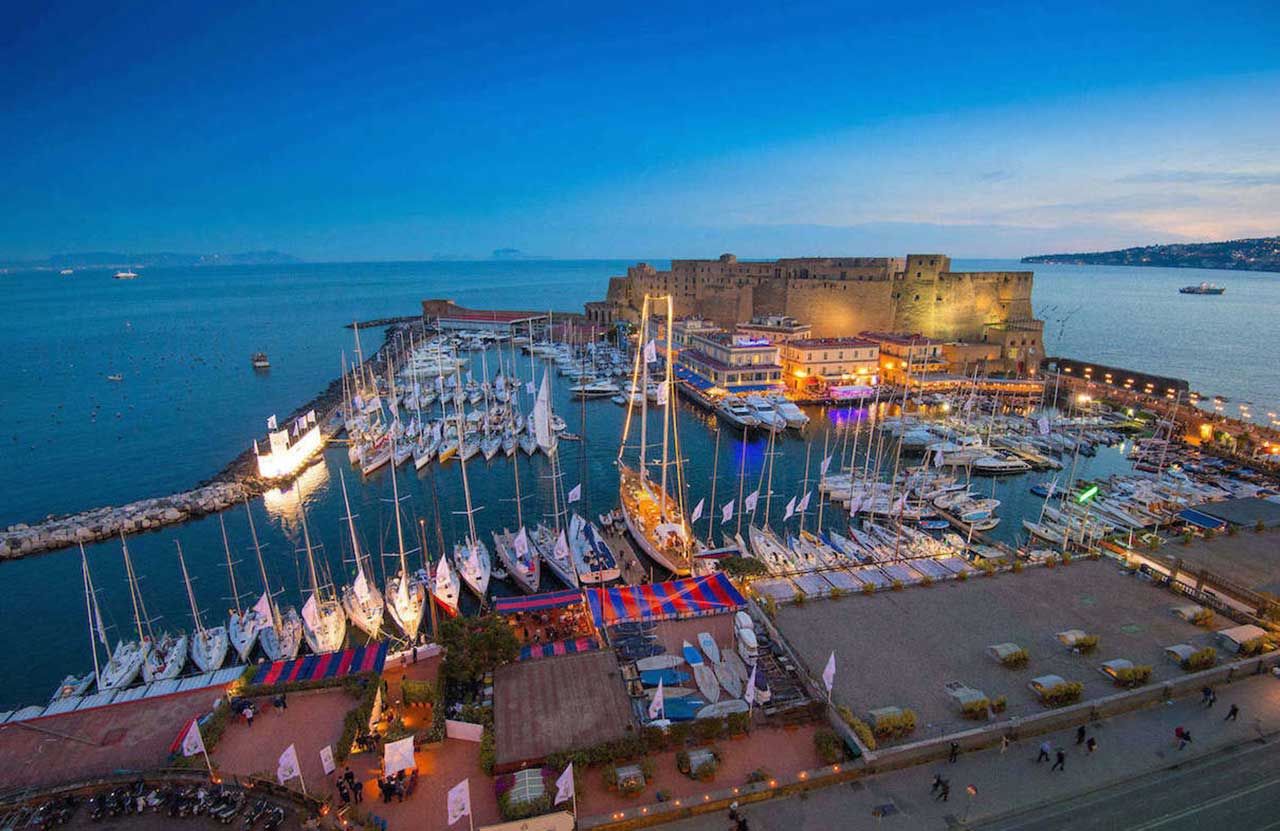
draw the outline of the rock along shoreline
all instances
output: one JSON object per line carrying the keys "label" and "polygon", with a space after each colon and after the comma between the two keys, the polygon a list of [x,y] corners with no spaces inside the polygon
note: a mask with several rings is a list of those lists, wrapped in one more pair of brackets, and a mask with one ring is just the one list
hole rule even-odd
{"label": "rock along shoreline", "polygon": [[[192,489],[166,496],[143,499],[120,506],[100,507],[69,515],[51,516],[39,522],[14,524],[0,532],[0,560],[8,560],[56,550],[82,543],[88,544],[114,537],[154,530],[216,513],[258,496],[270,489],[290,485],[296,476],[267,480],[258,475],[255,456],[251,447],[241,453],[212,478],[199,483]],[[279,422],[285,424],[315,409],[325,443],[341,431],[342,381],[341,377],[332,380],[323,391]],[[420,325],[420,318],[389,318],[382,346],[363,363],[377,375],[384,371],[387,348],[400,333]]]}

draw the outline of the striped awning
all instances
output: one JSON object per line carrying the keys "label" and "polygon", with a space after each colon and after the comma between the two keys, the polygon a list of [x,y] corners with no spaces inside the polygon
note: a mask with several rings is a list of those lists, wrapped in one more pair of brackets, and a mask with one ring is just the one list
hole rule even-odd
{"label": "striped awning", "polygon": [[594,621],[599,628],[630,621],[689,618],[734,611],[745,607],[746,601],[725,574],[718,572],[712,575],[676,580],[662,583],[587,589],[587,594]]}
{"label": "striped awning", "polygon": [[523,646],[519,656],[519,660],[529,660],[577,653],[598,649],[598,641],[592,637],[580,637],[574,639],[557,641],[552,643],[542,644],[531,644]]}
{"label": "striped awning", "polygon": [[552,592],[525,596],[498,597],[494,599],[496,613],[506,615],[522,612],[543,610],[564,607],[584,602],[580,591],[571,589]]}
{"label": "striped awning", "polygon": [[383,642],[321,655],[310,655],[288,661],[278,661],[260,666],[252,681],[252,685],[301,682],[340,677],[370,672],[380,672],[385,664],[388,646],[387,642]]}

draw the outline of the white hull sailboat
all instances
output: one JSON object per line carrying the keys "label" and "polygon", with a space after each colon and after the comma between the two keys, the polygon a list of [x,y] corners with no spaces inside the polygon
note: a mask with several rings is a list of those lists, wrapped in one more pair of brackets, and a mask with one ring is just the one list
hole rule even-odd
{"label": "white hull sailboat", "polygon": [[242,661],[248,662],[258,638],[259,632],[270,624],[269,607],[260,608],[256,606],[245,611],[240,604],[240,596],[235,577],[224,520],[220,513],[219,519],[224,546],[230,586],[235,609],[230,610],[226,630],[230,644]]}
{"label": "white hull sailboat", "polygon": [[486,599],[492,566],[490,553],[483,543],[477,540],[456,543],[454,550],[454,563],[461,578],[472,591],[482,600]]}
{"label": "white hull sailboat", "polygon": [[539,523],[532,536],[534,547],[539,553],[543,560],[560,581],[572,588],[577,588],[579,584],[577,573],[567,541],[563,532],[558,534],[551,528]]}
{"label": "white hull sailboat", "polygon": [[388,579],[385,595],[387,609],[392,619],[411,644],[416,642],[425,609],[426,592],[420,580],[408,570],[399,500],[397,478],[392,474],[393,509],[395,518],[400,567],[399,572]]}
{"label": "white hull sailboat", "polygon": [[525,529],[522,525],[515,534],[504,528],[503,533],[493,532],[494,549],[505,570],[526,593],[537,593],[540,585],[541,559],[531,544]]}
{"label": "white hull sailboat", "polygon": [[141,646],[143,678],[149,683],[174,678],[182,671],[187,659],[187,639],[185,634],[164,633],[157,639],[153,633],[127,547],[122,534],[122,546],[128,584],[130,589],[135,621]]}
{"label": "white hull sailboat", "polygon": [[449,558],[446,554],[441,557],[437,564],[435,574],[431,582],[431,588],[432,594],[439,606],[452,616],[457,616],[460,599],[460,580],[449,564]]}
{"label": "white hull sailboat", "polygon": [[301,612],[304,639],[313,653],[324,654],[339,651],[345,642],[347,619],[339,601],[327,587],[322,587],[318,578],[303,505],[299,493],[298,502],[312,590]]}
{"label": "white hull sailboat", "polygon": [[264,624],[259,628],[257,640],[268,659],[272,661],[291,660],[297,656],[303,637],[303,628],[301,618],[296,609],[290,606],[281,611],[272,598],[269,582],[250,507],[246,498],[244,502],[263,586],[263,593],[253,610],[258,618],[264,619]]}
{"label": "white hull sailboat", "polygon": [[205,628],[196,602],[180,544],[175,540],[177,546],[180,565],[193,616],[194,630],[189,642],[190,657],[193,663],[203,672],[209,672],[220,668],[225,661],[229,646],[228,633],[224,626]]}
{"label": "white hull sailboat", "polygon": [[382,595],[367,578],[365,568],[365,559],[361,553],[361,548],[356,534],[344,477],[340,470],[340,482],[347,514],[346,518],[351,542],[353,558],[356,565],[356,576],[352,585],[343,587],[341,600],[342,606],[351,622],[367,636],[371,639],[376,639],[381,631],[384,605]]}

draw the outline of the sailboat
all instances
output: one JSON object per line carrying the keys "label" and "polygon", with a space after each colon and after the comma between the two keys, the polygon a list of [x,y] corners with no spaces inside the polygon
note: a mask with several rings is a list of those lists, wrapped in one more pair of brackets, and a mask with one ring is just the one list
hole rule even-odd
{"label": "sailboat", "polygon": [[544,376],[534,403],[532,416],[534,428],[534,435],[538,446],[549,458],[555,454],[558,444],[558,437],[553,427],[550,397],[549,369],[544,368]]}
{"label": "sailboat", "polygon": [[[484,602],[486,597],[491,573],[491,557],[487,548],[477,535],[474,520],[474,512],[466,469],[466,457],[460,453],[460,468],[463,485],[468,523],[468,536],[466,540],[456,543],[454,550],[454,563],[462,579],[473,592]],[[459,435],[463,434],[464,426],[460,410],[457,414]]]}
{"label": "sailboat", "polygon": [[513,533],[505,528],[501,534],[493,532],[495,551],[507,572],[523,590],[529,593],[537,593],[540,584],[541,558],[538,552],[531,543],[523,523],[522,505],[517,457],[512,456],[512,465],[517,517],[517,531]]}
{"label": "sailboat", "polygon": [[[157,639],[151,629],[151,622],[147,615],[145,606],[127,547],[122,534],[122,546],[127,578],[129,584],[135,619],[142,645],[143,659],[142,673],[147,683],[177,677],[185,665],[187,657],[188,643],[186,635],[181,633],[175,635],[166,631]],[[146,634],[142,634],[145,626]]]}
{"label": "sailboat", "polygon": [[393,495],[393,510],[395,515],[400,571],[388,579],[386,590],[386,601],[387,609],[393,620],[412,645],[416,640],[425,608],[425,590],[420,580],[409,571],[407,564],[401,515],[399,507],[397,476],[391,475]]}
{"label": "sailboat", "polygon": [[382,595],[372,582],[368,580],[365,569],[365,563],[356,533],[343,474],[339,471],[344,503],[353,556],[356,566],[356,577],[352,585],[343,587],[341,602],[351,622],[371,639],[376,639],[381,630],[384,608]]}
{"label": "sailboat", "polygon": [[304,509],[299,493],[298,502],[311,586],[311,592],[301,612],[303,633],[310,650],[317,655],[340,651],[345,640],[347,619],[339,601],[321,586],[317,573]]}
{"label": "sailboat", "polygon": [[533,545],[552,572],[566,585],[576,589],[579,585],[577,572],[566,536],[563,531],[558,532],[542,523],[538,523],[532,535]]}
{"label": "sailboat", "polygon": [[291,660],[296,657],[303,639],[303,625],[300,615],[293,606],[287,607],[282,613],[272,597],[259,542],[247,498],[244,502],[263,585],[263,593],[254,607],[257,614],[267,619],[268,624],[259,630],[258,639],[268,659],[272,661]]}
{"label": "sailboat", "polygon": [[[99,611],[88,568],[86,555],[82,543],[80,547],[82,563],[82,580],[85,593],[91,652],[94,666],[93,673],[82,676],[69,675],[61,682],[50,703],[84,695],[96,681],[100,690],[110,689],[103,686],[104,674],[99,662],[97,643],[101,643],[109,658],[113,660]],[[113,671],[113,680],[127,669],[132,669],[126,685],[140,672],[142,656],[135,642],[127,654],[133,659],[129,667],[122,663],[113,664],[109,659],[108,668]]]}
{"label": "sailboat", "polygon": [[191,607],[195,630],[190,641],[190,658],[201,671],[208,672],[220,668],[225,661],[229,645],[227,627],[221,626],[205,628],[195,599],[180,543],[175,540],[182,574]]}
{"label": "sailboat", "polygon": [[461,584],[457,573],[450,567],[448,554],[443,554],[437,564],[434,577],[431,582],[431,592],[437,603],[448,613],[452,616],[457,616],[460,597]]}
{"label": "sailboat", "polygon": [[[648,396],[641,400],[639,407],[629,404],[618,457],[620,501],[625,524],[642,551],[657,563],[677,575],[689,575],[692,569],[692,557],[697,543],[686,520],[682,504],[683,484],[680,460],[670,460],[670,451],[675,430],[676,412],[673,391],[672,351],[668,346],[663,349],[664,376],[658,388],[657,403],[664,413],[660,481],[649,479],[647,458]],[[649,383],[649,357],[655,357],[649,334],[651,301],[658,301],[666,304],[666,331],[670,333],[673,320],[671,295],[653,297],[646,295],[643,302],[640,335],[632,373],[632,389],[645,389]],[[640,438],[638,466],[633,468],[622,462],[633,418],[638,418]],[[670,467],[675,467],[674,497],[668,488]]]}
{"label": "sailboat", "polygon": [[230,643],[242,660],[247,662],[262,629],[270,626],[270,614],[261,614],[256,606],[247,611],[243,610],[235,578],[224,520],[220,513],[219,518],[231,590],[235,609],[229,612],[227,631]]}

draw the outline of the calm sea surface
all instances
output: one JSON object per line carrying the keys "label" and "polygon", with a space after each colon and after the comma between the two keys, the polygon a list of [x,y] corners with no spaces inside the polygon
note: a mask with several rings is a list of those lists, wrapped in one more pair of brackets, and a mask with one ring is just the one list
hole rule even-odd
{"label": "calm sea surface", "polygon": [[[414,313],[422,298],[447,297],[469,307],[574,309],[603,295],[607,277],[623,273],[626,261],[514,262],[510,263],[313,264],[281,267],[145,270],[136,281],[113,281],[107,271],[85,271],[68,278],[33,273],[1,276],[7,305],[0,333],[0,411],[5,417],[0,485],[0,525],[181,490],[217,471],[263,429],[266,416],[287,413],[337,376],[342,351],[354,348],[348,321]],[[1035,308],[1045,320],[1048,352],[1188,378],[1198,391],[1251,401],[1262,415],[1280,405],[1280,376],[1270,368],[1267,344],[1280,313],[1280,275],[1178,270],[1045,266],[1036,269]],[[0,652],[0,709],[45,700],[65,673],[91,668],[77,554],[69,550],[1,564],[0,639],[24,647]],[[191,614],[179,577],[174,541],[182,542],[206,622],[224,621],[230,593],[216,516],[129,540],[145,598],[158,626],[191,629]],[[334,447],[302,479],[300,490],[321,559],[339,580],[350,571],[337,477],[345,474],[366,550],[395,552],[388,469],[364,480],[346,464],[345,447]],[[556,379],[557,408],[586,441],[562,443],[566,484],[584,483],[583,513],[597,514],[616,506],[615,458],[624,410],[608,401],[570,402],[563,379]],[[735,496],[741,469],[749,492],[758,483],[767,457],[764,441],[724,431],[717,463],[712,420],[684,407],[681,432],[693,503],[710,494],[714,470],[718,505]],[[434,557],[466,531],[457,463],[397,471],[409,528]],[[274,589],[284,589],[286,601],[301,604],[297,494],[289,491],[251,504]],[[778,521],[787,499],[804,491],[806,455],[816,476],[824,434],[866,414],[815,411],[810,444],[795,436],[779,442],[775,459],[773,516]],[[515,525],[514,478],[508,459],[469,464],[480,534]],[[127,634],[131,625],[119,541],[87,548],[108,627]],[[1004,501],[997,537],[1014,540],[1021,516],[1039,508],[1026,489],[1040,474],[978,483]],[[244,509],[225,514],[241,592],[261,592]],[[550,509],[550,482],[546,459],[519,457],[525,521]],[[1103,475],[1128,468],[1114,449],[1085,462],[1080,475]],[[1209,279],[1229,287],[1222,297],[1181,297],[1178,286]],[[248,356],[266,350],[274,364],[268,373],[252,372]],[[957,261],[959,268],[1016,268],[1008,261]],[[367,352],[382,342],[378,329],[361,338]],[[843,517],[827,512],[828,525]]]}

